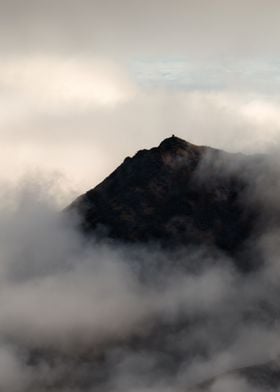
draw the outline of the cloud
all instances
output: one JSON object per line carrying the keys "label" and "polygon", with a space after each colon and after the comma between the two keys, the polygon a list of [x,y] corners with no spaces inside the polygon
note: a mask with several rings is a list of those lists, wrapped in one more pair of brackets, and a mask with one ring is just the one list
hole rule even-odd
{"label": "cloud", "polygon": [[[66,107],[69,111],[73,110],[78,111],[82,109],[86,110],[89,107],[108,105],[110,106],[128,99],[133,92],[132,85],[117,66],[107,61],[95,59],[69,58],[50,56],[37,55],[33,56],[17,57],[6,58],[1,61],[0,66],[1,77],[0,84],[3,90],[3,104],[6,103],[7,107],[12,106],[14,113],[18,103],[19,116],[26,115],[34,115],[35,110],[50,113],[57,111],[62,115]],[[8,109],[5,114],[8,115],[9,111]]]}
{"label": "cloud", "polygon": [[70,0],[48,1],[12,1],[0,1],[0,101],[2,112],[0,120],[1,166],[6,168],[0,176],[5,179],[18,178],[27,171],[36,168],[59,171],[70,178],[79,193],[96,184],[127,156],[142,148],[157,145],[162,139],[173,133],[195,143],[234,150],[260,151],[279,141],[278,52],[278,2],[273,0],[241,1],[234,2],[215,0],[208,3],[190,0],[162,1],[95,1],[83,0],[78,2]]}
{"label": "cloud", "polygon": [[[97,386],[117,391],[144,390],[152,392],[178,390],[217,377],[217,381],[209,387],[211,392],[226,388],[230,391],[237,385],[245,392],[251,391],[251,387],[241,374],[220,379],[218,376],[232,370],[274,359],[279,354],[278,305],[275,301],[279,293],[278,282],[275,273],[277,269],[277,238],[269,222],[264,231],[267,241],[256,242],[266,257],[265,268],[249,277],[241,275],[231,267],[230,261],[224,255],[212,254],[211,249],[191,248],[174,254],[162,252],[158,247],[124,246],[107,242],[86,242],[76,230],[72,222],[61,211],[61,200],[68,200],[60,179],[34,177],[24,181],[15,188],[2,185],[0,220],[1,269],[0,274],[0,361],[5,372],[0,384],[4,389],[14,391],[45,391],[49,387],[60,389],[71,385],[78,392]],[[259,167],[252,168],[258,179],[257,196],[252,201],[273,207],[263,186],[265,179],[259,171]],[[221,168],[226,161],[220,161]]]}
{"label": "cloud", "polygon": [[4,114],[0,120],[0,139],[2,147],[0,162],[5,169],[2,173],[2,179],[18,178],[26,172],[36,169],[59,171],[71,180],[74,188],[81,192],[97,184],[127,156],[135,153],[138,149],[158,145],[162,139],[174,133],[196,144],[210,145],[218,148],[251,152],[264,151],[279,142],[279,99],[277,95],[266,96],[262,93],[251,91],[241,91],[230,88],[221,90],[169,90],[161,86],[148,88],[138,85],[131,77],[126,68],[111,61],[87,57],[29,56],[6,57],[0,64],[2,89],[0,95]]}
{"label": "cloud", "polygon": [[157,0],[140,2],[139,0],[130,1],[122,0],[117,3],[109,0],[103,2],[84,0],[79,2],[62,0],[49,2],[29,0],[23,3],[18,0],[13,0],[8,2],[1,1],[1,50],[12,51],[45,50],[54,49],[61,52],[97,52],[104,55],[123,56],[150,54],[175,54],[202,57],[222,57],[262,55],[278,53],[278,40],[279,30],[278,23],[279,3],[275,0],[259,0],[237,1],[233,3],[229,1],[215,0],[208,4],[202,1],[186,0],[176,0],[172,4],[166,0]]}

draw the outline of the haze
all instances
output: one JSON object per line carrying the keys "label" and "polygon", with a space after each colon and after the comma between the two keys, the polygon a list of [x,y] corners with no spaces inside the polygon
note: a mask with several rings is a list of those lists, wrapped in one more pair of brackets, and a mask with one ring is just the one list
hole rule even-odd
{"label": "haze", "polygon": [[280,104],[279,87],[280,82],[279,59],[279,2],[271,0],[224,1],[218,0],[207,1],[189,0],[120,1],[26,0],[1,0],[0,5],[0,99],[1,105],[0,130],[2,179],[14,181],[29,172],[39,171],[60,173],[75,194],[94,186],[127,156],[142,148],[158,145],[161,139],[174,133],[191,142],[237,151],[262,151],[278,145],[280,120],[279,115]]}

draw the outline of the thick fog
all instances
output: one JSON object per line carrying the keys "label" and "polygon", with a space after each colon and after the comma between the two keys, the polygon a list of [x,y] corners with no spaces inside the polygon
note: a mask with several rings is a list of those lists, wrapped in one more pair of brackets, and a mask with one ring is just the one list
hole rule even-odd
{"label": "thick fog", "polygon": [[237,155],[230,159],[222,155],[219,161],[212,162],[210,157],[206,157],[195,174],[203,179],[211,165],[215,164],[218,171],[235,171],[252,182],[251,189],[242,196],[257,204],[262,212],[259,230],[250,244],[265,262],[259,270],[248,275],[238,272],[229,256],[208,247],[190,247],[173,252],[164,252],[156,243],[148,246],[122,245],[108,240],[86,239],[77,231],[77,221],[69,217],[62,208],[70,197],[61,178],[37,175],[30,178],[25,178],[16,185],[2,183],[1,197],[0,328],[0,389],[7,391],[146,391],[190,391],[204,381],[213,380],[207,392],[256,391],[256,387],[236,371],[244,367],[276,360],[280,352],[279,335],[279,252],[277,223],[279,186],[279,165],[273,157],[258,160],[245,172],[246,157]]}

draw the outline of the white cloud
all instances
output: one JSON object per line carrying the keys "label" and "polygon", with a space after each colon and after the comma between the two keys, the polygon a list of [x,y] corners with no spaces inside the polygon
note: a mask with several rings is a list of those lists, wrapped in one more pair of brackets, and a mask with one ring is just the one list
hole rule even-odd
{"label": "white cloud", "polygon": [[129,99],[133,92],[133,85],[119,67],[105,60],[78,58],[67,58],[51,56],[36,56],[14,57],[2,59],[0,63],[0,86],[2,90],[2,100],[5,116],[1,118],[1,122],[8,123],[18,120],[24,115],[31,116],[41,111],[47,113],[60,113],[83,110],[90,110],[94,107],[111,106]]}
{"label": "white cloud", "polygon": [[[105,345],[110,353],[107,364],[110,369],[107,380],[114,391],[130,391],[132,387],[153,392],[161,390],[176,391],[241,366],[259,363],[275,358],[279,352],[279,332],[277,323],[265,323],[265,318],[270,316],[259,307],[263,302],[276,313],[279,306],[275,299],[279,294],[278,281],[274,272],[278,269],[277,248],[278,236],[266,229],[266,241],[259,243],[269,262],[263,274],[254,274],[252,279],[234,272],[223,255],[212,254],[210,249],[204,251],[193,248],[171,256],[156,248],[113,246],[106,243],[86,243],[74,229],[71,222],[59,213],[62,200],[66,200],[60,178],[57,186],[56,179],[35,177],[13,187],[2,183],[0,210],[0,362],[5,370],[5,377],[0,380],[0,385],[14,391],[19,391],[19,381],[23,391],[40,390],[40,387],[67,380],[75,375],[80,380],[101,370],[98,366],[88,368],[92,355]],[[161,365],[167,358],[162,353],[162,349],[149,352],[133,351],[129,345],[111,345],[138,336],[140,340],[149,334],[160,319],[167,338],[166,347],[184,355],[184,360],[177,373],[167,376]],[[270,182],[274,182],[274,170],[264,179],[258,168],[253,167],[250,175],[257,175],[259,182],[252,202],[261,202],[260,209],[265,210],[266,205],[272,207],[267,190]],[[215,392],[227,384],[229,392],[236,385],[246,392],[251,391],[249,386],[241,379],[217,380],[210,391]],[[173,327],[181,319],[191,322],[174,334]],[[192,272],[180,265],[203,265],[202,270],[196,269]],[[28,362],[34,349],[38,361]],[[38,357],[36,349],[41,353],[46,351],[46,357]],[[187,355],[197,349],[198,355]],[[158,269],[159,263],[169,268]],[[155,330],[156,336],[160,338],[160,330]],[[81,359],[86,351],[85,363]],[[249,312],[253,317],[246,318]],[[49,351],[52,359],[48,360]],[[200,352],[202,346],[204,355]]]}

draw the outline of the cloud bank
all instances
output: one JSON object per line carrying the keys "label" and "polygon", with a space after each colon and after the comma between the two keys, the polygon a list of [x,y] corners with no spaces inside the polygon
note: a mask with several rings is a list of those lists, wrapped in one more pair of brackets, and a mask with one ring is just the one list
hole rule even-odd
{"label": "cloud bank", "polygon": [[[228,257],[206,248],[191,248],[173,253],[164,252],[156,246],[125,246],[109,242],[87,241],[81,237],[68,217],[61,213],[61,201],[69,198],[61,194],[63,187],[52,179],[42,180],[26,180],[16,187],[2,186],[0,221],[1,266],[0,283],[0,353],[1,371],[0,386],[7,391],[45,391],[49,389],[57,391],[119,391],[170,391],[193,390],[199,383],[215,378],[207,390],[213,392],[239,390],[246,392],[256,390],[254,385],[240,374],[231,373],[226,375],[228,371],[273,360],[279,355],[279,307],[275,298],[279,296],[277,227],[268,219],[255,245],[264,254],[265,266],[258,272],[249,277],[236,271]],[[264,176],[257,166],[244,175],[255,176],[255,196],[250,199],[264,209],[273,206],[271,197],[279,193],[279,187],[276,183],[272,193],[267,192],[276,177],[277,165],[271,165],[273,171]],[[235,167],[225,167],[223,160],[219,163],[224,170],[240,170],[242,159]]]}

